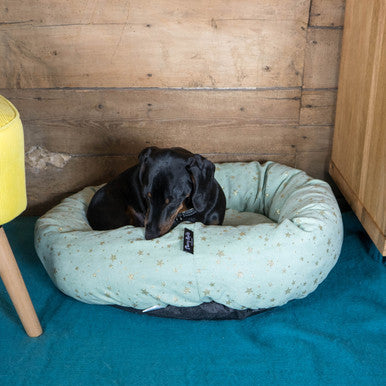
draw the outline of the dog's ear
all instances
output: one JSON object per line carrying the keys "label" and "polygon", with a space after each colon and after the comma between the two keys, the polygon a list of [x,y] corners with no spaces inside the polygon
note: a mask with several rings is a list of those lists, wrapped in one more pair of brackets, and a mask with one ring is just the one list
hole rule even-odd
{"label": "dog's ear", "polygon": [[148,147],[144,149],[139,153],[138,158],[139,162],[142,163],[146,162],[148,158],[152,152],[152,151],[158,149],[155,147]]}
{"label": "dog's ear", "polygon": [[193,181],[193,190],[191,198],[194,208],[199,212],[204,211],[207,205],[211,195],[212,191],[212,186],[214,181],[214,177],[215,167],[213,163],[205,158],[198,154],[195,154],[187,160],[187,169],[190,173]]}
{"label": "dog's ear", "polygon": [[147,147],[140,152],[138,156],[139,164],[140,168],[139,169],[139,181],[142,186],[143,181],[143,177],[146,166],[147,161],[150,155],[153,151],[157,149],[156,147]]}

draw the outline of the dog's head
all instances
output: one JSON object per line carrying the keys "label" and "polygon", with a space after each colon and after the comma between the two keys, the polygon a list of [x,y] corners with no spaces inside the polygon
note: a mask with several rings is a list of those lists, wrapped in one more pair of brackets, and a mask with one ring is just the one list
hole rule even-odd
{"label": "dog's head", "polygon": [[192,153],[182,148],[161,149],[156,147],[150,147],[143,150],[139,156],[139,179],[142,189],[142,193],[147,203],[147,211],[145,219],[145,238],[149,240],[161,236],[169,231],[177,222],[176,218],[179,213],[193,207],[199,213],[205,211],[208,204],[209,196],[214,180],[214,164],[200,155]]}

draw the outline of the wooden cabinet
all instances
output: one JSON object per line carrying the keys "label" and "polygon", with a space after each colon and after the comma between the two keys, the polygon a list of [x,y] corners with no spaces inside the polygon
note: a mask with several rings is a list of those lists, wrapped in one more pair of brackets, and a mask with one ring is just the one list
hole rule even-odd
{"label": "wooden cabinet", "polygon": [[385,156],[386,118],[386,38],[385,34],[386,0],[369,0],[365,1],[347,0],[340,71],[334,136],[330,168],[330,173],[371,238],[382,254],[386,256],[385,230],[386,226],[385,203],[386,199],[385,188],[385,170],[386,160]]}

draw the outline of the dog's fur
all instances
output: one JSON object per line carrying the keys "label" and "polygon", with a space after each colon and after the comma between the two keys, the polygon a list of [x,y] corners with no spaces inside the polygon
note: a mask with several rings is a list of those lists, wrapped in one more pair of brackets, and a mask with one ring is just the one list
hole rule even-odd
{"label": "dog's fur", "polygon": [[214,177],[215,168],[213,163],[198,154],[194,154],[182,148],[172,148],[162,149],[155,147],[150,147],[143,150],[139,155],[139,163],[128,169],[96,192],[91,201],[87,213],[87,217],[92,229],[101,230],[113,229],[127,225],[145,227],[145,238],[149,240],[161,236],[166,233],[182,221],[199,222],[212,225],[221,225],[224,218],[226,203],[224,192]]}

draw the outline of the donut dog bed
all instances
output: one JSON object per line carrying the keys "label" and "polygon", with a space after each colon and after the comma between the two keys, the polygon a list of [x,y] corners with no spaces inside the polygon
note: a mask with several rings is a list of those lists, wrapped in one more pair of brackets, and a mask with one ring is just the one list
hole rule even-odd
{"label": "donut dog bed", "polygon": [[[210,309],[211,317],[215,318],[217,304],[220,313],[227,309],[236,312],[244,310],[247,314],[282,305],[293,299],[303,298],[316,289],[334,266],[340,253],[343,236],[342,220],[337,203],[328,184],[310,177],[302,171],[276,163],[268,162],[262,165],[257,162],[216,164],[215,177],[222,187],[227,198],[227,209],[223,226],[206,226],[201,223],[182,223],[160,238],[145,241],[143,228],[129,226],[107,231],[93,231],[87,222],[86,215],[88,204],[98,187],[88,187],[66,199],[38,219],[35,228],[35,245],[37,253],[53,283],[64,293],[85,303],[113,305],[146,311],[164,316],[173,316],[173,308],[183,318],[183,309],[201,309],[204,314]],[[194,255],[182,250],[184,227],[194,232]]]}

